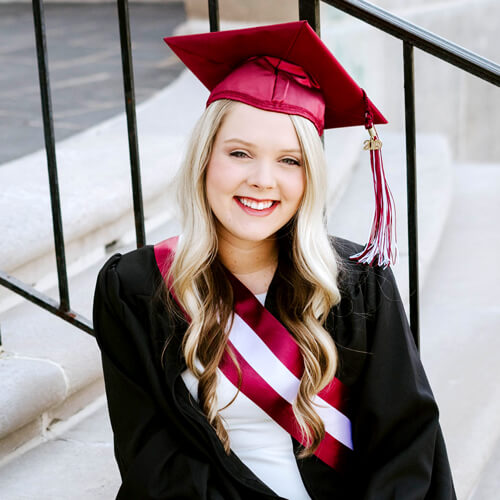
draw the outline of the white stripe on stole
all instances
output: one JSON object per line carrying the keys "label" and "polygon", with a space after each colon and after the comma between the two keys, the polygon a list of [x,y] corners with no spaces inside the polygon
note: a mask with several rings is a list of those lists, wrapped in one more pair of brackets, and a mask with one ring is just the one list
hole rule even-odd
{"label": "white stripe on stole", "polygon": [[[300,381],[281,361],[239,315],[235,313],[233,325],[229,337],[230,341],[242,356],[263,379],[282,397],[288,402],[292,404],[297,395]],[[351,430],[351,422],[345,415],[316,395],[313,401],[316,411],[323,421],[325,426],[325,431],[347,447],[353,449]]]}

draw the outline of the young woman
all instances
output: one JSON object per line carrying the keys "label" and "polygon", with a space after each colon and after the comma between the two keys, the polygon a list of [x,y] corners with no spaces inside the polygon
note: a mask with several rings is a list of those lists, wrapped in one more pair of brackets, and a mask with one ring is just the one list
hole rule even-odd
{"label": "young woman", "polygon": [[[109,411],[115,439],[115,454],[123,481],[117,499],[424,499],[440,500],[456,498],[438,419],[438,411],[416,350],[392,273],[386,266],[363,264],[372,254],[384,265],[390,254],[390,226],[376,222],[368,248],[327,235],[324,221],[326,170],[321,140],[322,128],[385,120],[304,21],[228,32],[171,38],[166,41],[211,91],[207,106],[195,128],[177,181],[183,231],[180,236],[109,258],[98,276],[94,304],[94,326],[102,357]],[[382,191],[381,205],[390,203],[389,191]],[[380,160],[372,150],[374,171],[380,167]],[[378,215],[387,221],[389,214],[383,211]],[[375,134],[368,145],[377,147]],[[377,172],[379,188],[384,172]]]}

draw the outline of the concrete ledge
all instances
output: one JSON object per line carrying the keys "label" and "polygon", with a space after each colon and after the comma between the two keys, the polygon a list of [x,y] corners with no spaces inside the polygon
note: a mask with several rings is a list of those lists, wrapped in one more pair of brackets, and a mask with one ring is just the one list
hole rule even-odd
{"label": "concrete ledge", "polygon": [[70,499],[81,500],[99,500],[115,498],[120,485],[120,475],[113,456],[113,443],[111,427],[103,399],[98,406],[92,405],[93,412],[88,412],[84,418],[72,423],[72,427],[61,431],[53,432],[50,438],[23,455],[17,457],[0,469],[0,482],[2,486],[2,500],[66,500]]}
{"label": "concrete ledge", "polygon": [[99,376],[95,381],[90,383],[68,397],[59,405],[48,409],[46,413],[49,425],[57,421],[63,421],[67,420],[72,416],[85,408],[104,394],[105,390],[103,377]]}
{"label": "concrete ledge", "polygon": [[2,410],[0,421],[0,438],[5,436],[34,420],[47,408],[61,403],[66,395],[66,385],[60,368],[49,362],[41,360],[12,358],[4,357],[0,362],[0,372],[2,383],[2,390],[0,394],[0,406]]}
{"label": "concrete ledge", "polygon": [[38,417],[23,426],[12,431],[0,439],[0,467],[4,464],[8,462],[15,452],[20,449],[28,442],[37,438],[42,435],[44,426],[43,425],[43,418],[41,414]]}
{"label": "concrete ledge", "polygon": [[[54,423],[67,419],[103,394],[102,373],[99,350],[94,338],[84,333],[59,318],[25,301],[2,315],[2,334],[4,351],[0,359],[4,384],[0,397],[2,413],[5,424],[0,430],[0,449],[2,453],[0,460],[6,461],[17,448],[33,440],[35,431],[42,438]],[[73,278],[70,283],[72,307],[90,318],[93,288],[100,263]],[[51,288],[49,295],[56,295]],[[42,422],[35,426],[34,421]]]}

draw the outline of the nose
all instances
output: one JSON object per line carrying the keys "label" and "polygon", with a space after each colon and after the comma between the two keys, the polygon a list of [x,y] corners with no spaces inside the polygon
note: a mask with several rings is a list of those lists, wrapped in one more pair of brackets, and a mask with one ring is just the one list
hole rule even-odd
{"label": "nose", "polygon": [[247,181],[249,185],[260,190],[265,190],[272,189],[276,187],[276,179],[274,169],[274,167],[271,162],[262,160],[254,163],[249,171]]}

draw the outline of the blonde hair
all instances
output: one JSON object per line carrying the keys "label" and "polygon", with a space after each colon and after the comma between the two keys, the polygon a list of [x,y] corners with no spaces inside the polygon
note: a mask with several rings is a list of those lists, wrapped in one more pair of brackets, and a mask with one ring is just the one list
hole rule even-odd
{"label": "blonde hair", "polygon": [[[315,395],[331,381],[336,373],[338,356],[334,342],[323,326],[331,308],[341,300],[337,282],[338,269],[336,256],[329,242],[323,217],[326,195],[326,168],[322,145],[314,125],[301,116],[289,115],[299,139],[306,176],[305,191],[296,215],[278,232],[279,260],[275,278],[280,286],[276,287],[276,302],[279,319],[295,338],[304,358],[304,368],[293,410],[307,444],[298,456],[310,456],[316,449],[325,433],[323,422],[316,412],[312,401]],[[229,437],[217,409],[217,368],[226,349],[241,374],[237,361],[227,345],[227,341],[233,318],[233,293],[222,265],[217,258],[218,244],[214,220],[205,191],[206,170],[216,135],[225,117],[232,108],[234,101],[218,100],[208,106],[193,130],[185,159],[180,169],[176,183],[183,231],[168,276],[177,300],[191,319],[184,337],[182,347],[187,366],[198,379],[198,396],[200,405],[228,453],[230,449]],[[167,299],[170,309],[175,307],[171,300]]]}

